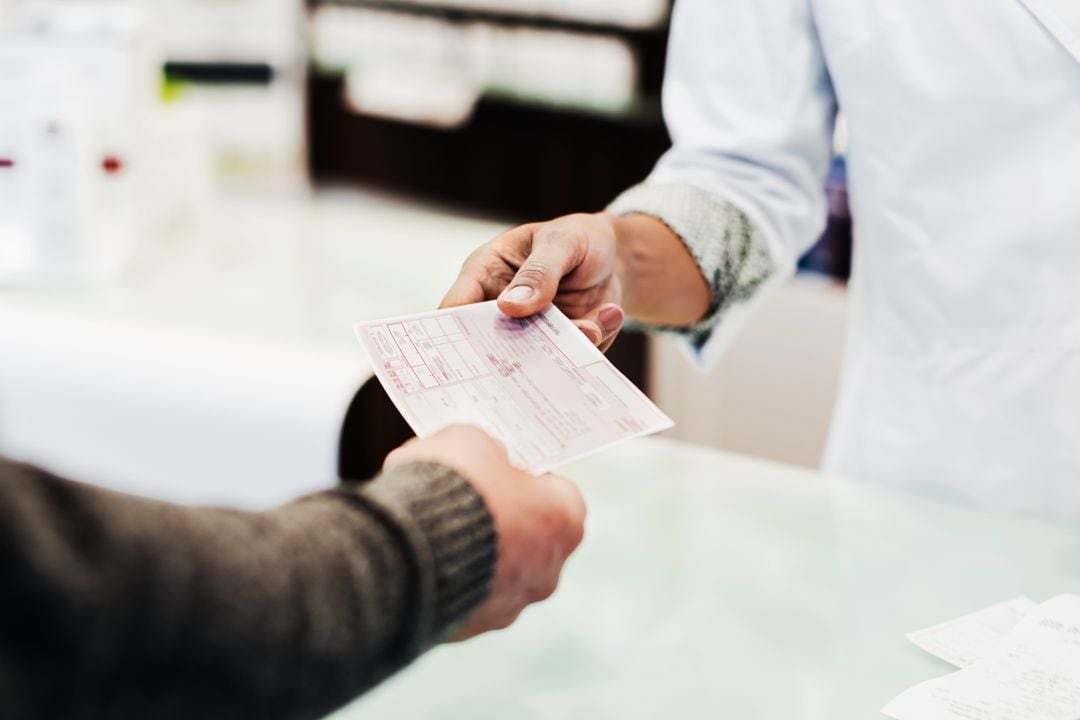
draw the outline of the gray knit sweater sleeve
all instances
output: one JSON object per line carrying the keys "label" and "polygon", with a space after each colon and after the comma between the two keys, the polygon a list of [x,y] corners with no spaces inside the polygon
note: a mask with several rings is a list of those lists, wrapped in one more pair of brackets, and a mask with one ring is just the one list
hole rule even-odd
{"label": "gray knit sweater sleeve", "polygon": [[745,213],[718,193],[692,184],[673,182],[646,182],[630,188],[614,200],[607,209],[611,212],[620,215],[643,213],[659,219],[679,237],[694,257],[711,290],[712,301],[705,317],[696,325],[686,328],[645,327],[688,334],[698,344],[702,343],[733,308],[750,300],[767,281],[777,274],[777,268],[764,235]]}
{"label": "gray knit sweater sleeve", "polygon": [[0,462],[0,717],[26,720],[100,718],[300,719],[321,717],[368,689],[444,638],[487,596],[494,570],[497,543],[490,513],[470,484],[452,470],[431,463],[402,466],[362,486],[343,486],[261,513],[182,507],[135,498],[67,481],[31,467]]}

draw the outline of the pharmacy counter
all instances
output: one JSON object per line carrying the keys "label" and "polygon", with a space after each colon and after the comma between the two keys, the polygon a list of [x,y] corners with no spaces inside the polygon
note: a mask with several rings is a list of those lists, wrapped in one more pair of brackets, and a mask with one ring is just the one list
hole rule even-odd
{"label": "pharmacy counter", "polygon": [[341,423],[352,396],[371,373],[351,332],[351,322],[428,309],[436,305],[469,252],[503,226],[369,195],[344,191],[319,193],[314,199],[279,202],[231,201],[214,211],[203,233],[183,231],[145,240],[128,276],[112,286],[96,288],[0,289],[0,451],[94,483],[171,500],[265,506],[334,482]]}
{"label": "pharmacy counter", "polygon": [[570,562],[555,598],[528,611],[511,630],[435,650],[391,681],[335,716],[333,720],[656,720],[874,720],[885,703],[908,686],[953,670],[909,644],[904,634],[1024,593],[1036,600],[1080,589],[1080,529],[980,513],[789,468],[656,439],[635,441],[575,465],[565,473],[579,481],[590,506],[586,542]]}

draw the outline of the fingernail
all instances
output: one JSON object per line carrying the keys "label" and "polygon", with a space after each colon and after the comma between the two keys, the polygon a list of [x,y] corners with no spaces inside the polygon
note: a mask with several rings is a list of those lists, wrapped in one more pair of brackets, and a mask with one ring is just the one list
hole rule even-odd
{"label": "fingernail", "polygon": [[603,331],[605,336],[615,332],[621,327],[625,316],[623,311],[620,306],[613,305],[603,308],[597,315],[598,322]]}
{"label": "fingernail", "polygon": [[503,293],[501,299],[504,301],[516,304],[522,304],[526,303],[533,298],[535,294],[535,290],[529,286],[521,285],[509,289]]}

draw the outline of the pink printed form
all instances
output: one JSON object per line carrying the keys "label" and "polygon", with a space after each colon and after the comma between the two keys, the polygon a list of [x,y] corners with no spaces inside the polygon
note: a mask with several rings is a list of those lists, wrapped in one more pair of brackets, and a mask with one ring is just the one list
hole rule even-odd
{"label": "pink printed form", "polygon": [[355,332],[385,390],[418,436],[427,436],[450,424],[465,423],[480,426],[506,445],[513,463],[538,474],[620,441],[668,429],[674,423],[610,363],[556,307],[522,321],[502,315],[494,301],[407,317],[354,325]]}

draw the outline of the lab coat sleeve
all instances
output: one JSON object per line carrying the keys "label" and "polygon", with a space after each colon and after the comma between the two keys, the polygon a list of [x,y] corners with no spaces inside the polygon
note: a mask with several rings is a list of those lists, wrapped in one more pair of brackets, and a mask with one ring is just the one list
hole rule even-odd
{"label": "lab coat sleeve", "polygon": [[808,0],[680,0],[675,3],[663,98],[664,116],[674,143],[645,182],[621,194],[608,209],[618,214],[645,213],[660,219],[681,238],[693,255],[712,290],[712,305],[706,317],[692,328],[683,328],[699,347],[708,339],[730,338],[765,289],[792,276],[798,257],[819,238],[826,218],[825,183],[830,161],[836,104]]}

